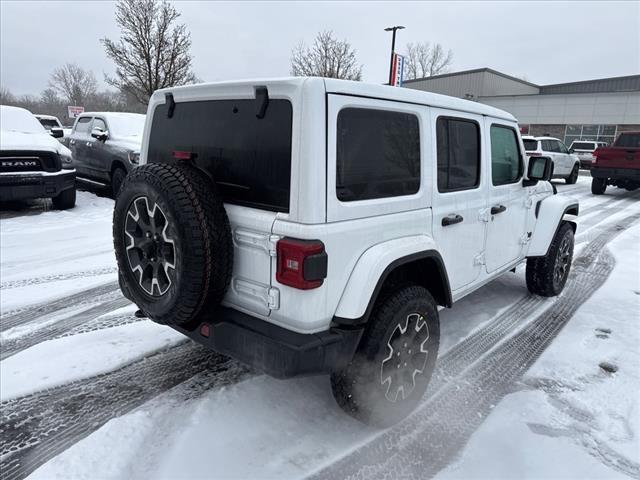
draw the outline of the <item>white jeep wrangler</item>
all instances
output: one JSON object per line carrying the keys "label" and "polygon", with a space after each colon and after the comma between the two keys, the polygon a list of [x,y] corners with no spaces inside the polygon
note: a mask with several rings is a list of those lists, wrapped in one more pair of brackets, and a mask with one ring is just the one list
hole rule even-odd
{"label": "white jeep wrangler", "polygon": [[319,78],[295,78],[206,84],[155,91],[149,105],[139,167],[129,172],[115,206],[113,232],[122,291],[151,319],[174,328],[211,349],[233,357],[278,378],[329,373],[337,404],[356,418],[375,425],[390,425],[407,415],[422,398],[434,368],[439,344],[439,307],[450,307],[458,300],[526,260],[527,288],[536,295],[551,296],[561,293],[571,267],[578,203],[553,194],[550,158],[527,156],[513,115],[475,102],[406,89]]}

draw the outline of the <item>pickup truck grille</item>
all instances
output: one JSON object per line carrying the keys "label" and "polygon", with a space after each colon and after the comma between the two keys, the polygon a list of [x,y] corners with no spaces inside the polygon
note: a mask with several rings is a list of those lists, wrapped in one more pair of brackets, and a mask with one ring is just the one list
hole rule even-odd
{"label": "pickup truck grille", "polygon": [[0,153],[0,172],[22,172],[43,171],[52,172],[60,170],[61,166],[59,157],[57,154],[49,152],[26,152],[4,151]]}

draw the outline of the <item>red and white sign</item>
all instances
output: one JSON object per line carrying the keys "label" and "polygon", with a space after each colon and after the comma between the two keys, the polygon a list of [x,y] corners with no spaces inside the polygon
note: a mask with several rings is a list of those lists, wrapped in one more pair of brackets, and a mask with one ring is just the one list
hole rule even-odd
{"label": "red and white sign", "polygon": [[82,106],[68,106],[68,117],[71,118],[75,118],[81,114],[84,113],[84,107]]}
{"label": "red and white sign", "polygon": [[404,56],[394,53],[392,67],[391,86],[401,87],[403,83],[404,71]]}

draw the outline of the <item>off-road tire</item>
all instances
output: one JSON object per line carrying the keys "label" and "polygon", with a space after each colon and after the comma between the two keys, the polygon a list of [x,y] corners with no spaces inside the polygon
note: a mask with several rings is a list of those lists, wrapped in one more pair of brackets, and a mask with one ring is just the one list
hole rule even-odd
{"label": "off-road tire", "polygon": [[576,184],[579,176],[579,165],[577,164],[575,165],[574,165],[573,169],[570,175],[566,179],[566,183],[569,184]]}
{"label": "off-road tire", "polygon": [[127,172],[123,169],[119,167],[116,167],[111,174],[110,180],[112,196],[115,200],[118,196],[125,178],[126,178]]}
{"label": "off-road tire", "polygon": [[[353,360],[344,370],[331,375],[332,392],[337,403],[346,413],[367,424],[380,427],[386,427],[395,424],[411,413],[422,398],[432,375],[439,347],[439,320],[437,306],[431,294],[423,287],[413,285],[398,288],[377,302],[373,310],[367,326]],[[383,376],[394,369],[396,361],[400,363],[399,375],[410,375],[420,367],[421,373],[416,373],[412,390],[410,383],[406,397],[403,389],[402,398],[399,389],[391,389],[399,376],[388,377],[388,383],[383,383]],[[409,349],[422,341],[422,347],[428,352],[425,361],[423,352]],[[402,342],[396,352],[392,350],[391,341],[395,345],[398,341]],[[413,328],[415,336],[419,338],[412,343],[409,336]],[[395,402],[387,397],[395,393]],[[415,362],[412,367],[406,364],[410,362]],[[405,333],[400,333],[403,325],[405,329]],[[424,340],[424,328],[428,336]],[[412,321],[409,317],[416,318],[417,322]],[[403,377],[400,381],[405,381],[409,377]],[[419,333],[415,328],[421,327]]]}
{"label": "off-road tire", "polygon": [[65,210],[70,209],[74,207],[76,202],[76,191],[75,186],[73,188],[69,188],[63,191],[56,196],[52,198],[52,202],[55,209],[60,210]]}
{"label": "off-road tire", "polygon": [[[230,282],[233,260],[233,248],[229,222],[219,193],[214,183],[204,174],[195,168],[187,165],[147,164],[132,170],[126,178],[116,200],[113,221],[114,246],[119,270],[119,279],[123,293],[154,321],[163,324],[185,325],[191,322],[198,322],[219,304]],[[166,234],[172,241],[174,267],[167,276],[171,281],[165,292],[157,295],[152,282],[151,294],[143,288],[142,275],[134,271],[127,249],[133,242],[133,238],[125,233],[126,223],[131,207],[144,199],[150,204],[157,205],[166,219]]]}
{"label": "off-road tire", "polygon": [[[528,289],[531,293],[545,297],[550,297],[559,295],[562,291],[568,278],[572,262],[574,245],[574,231],[571,225],[567,222],[563,222],[554,237],[546,255],[542,257],[532,257],[527,259],[526,272],[526,281]],[[564,241],[568,242],[567,256],[568,262],[563,268],[559,263],[565,260]],[[558,268],[562,270],[561,275],[558,276]]]}
{"label": "off-road tire", "polygon": [[597,195],[599,195],[604,194],[607,187],[607,180],[603,178],[593,178],[592,181],[591,186],[591,190],[592,194]]}

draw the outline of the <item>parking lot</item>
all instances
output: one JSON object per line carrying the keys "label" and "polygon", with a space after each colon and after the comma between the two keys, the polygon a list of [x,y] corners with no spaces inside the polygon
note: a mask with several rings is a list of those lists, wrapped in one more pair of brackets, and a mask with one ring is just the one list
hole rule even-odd
{"label": "parking lot", "polygon": [[434,378],[417,412],[389,430],[373,430],[344,415],[331,398],[325,376],[283,382],[261,375],[228,358],[209,352],[170,329],[133,316],[137,308],[122,297],[118,287],[111,232],[113,200],[90,191],[79,190],[75,209],[55,212],[47,201],[11,204],[2,211],[0,362],[2,409],[0,467],[5,479],[38,478],[184,478],[188,477],[239,478],[419,478],[518,477],[523,464],[529,476],[609,477],[619,475],[640,478],[638,459],[639,414],[636,390],[640,374],[639,283],[640,193],[613,188],[600,197],[590,194],[590,177],[581,175],[576,186],[557,182],[558,194],[576,197],[580,203],[573,269],[566,289],[557,299],[527,295],[522,266],[441,312],[441,350]]}

